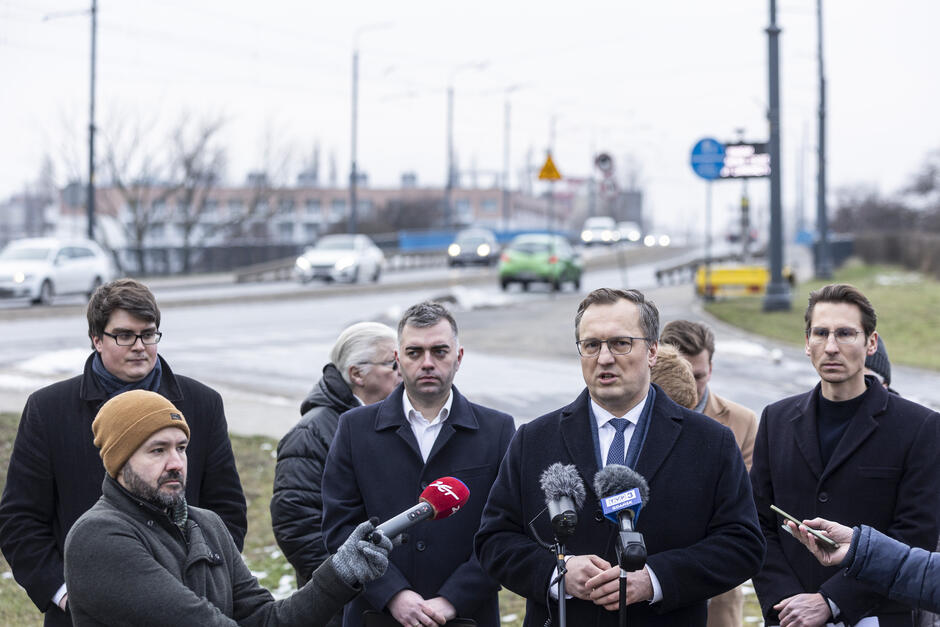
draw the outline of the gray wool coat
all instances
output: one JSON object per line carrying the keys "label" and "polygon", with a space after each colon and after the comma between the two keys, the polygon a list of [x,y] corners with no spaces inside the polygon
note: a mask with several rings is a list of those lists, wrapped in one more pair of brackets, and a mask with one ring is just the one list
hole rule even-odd
{"label": "gray wool coat", "polygon": [[276,601],[250,573],[223,522],[215,513],[189,506],[185,535],[162,510],[136,498],[110,477],[105,476],[100,500],[74,524],[67,537],[65,545],[65,576],[68,587],[70,608],[74,625],[201,625],[322,625],[359,591],[341,581],[329,559],[313,574],[311,581],[291,597]]}

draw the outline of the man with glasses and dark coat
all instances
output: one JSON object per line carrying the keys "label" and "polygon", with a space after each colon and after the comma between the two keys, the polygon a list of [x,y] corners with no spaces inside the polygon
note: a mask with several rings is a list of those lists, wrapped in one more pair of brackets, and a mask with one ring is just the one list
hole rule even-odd
{"label": "man with glasses and dark coat", "polygon": [[614,465],[631,467],[648,482],[649,496],[636,521],[636,530],[643,534],[648,555],[645,567],[626,573],[626,623],[648,627],[705,627],[707,600],[745,581],[758,571],[765,550],[744,465],[731,430],[706,417],[676,404],[649,379],[658,354],[659,314],[654,304],[638,291],[601,288],[590,293],[581,303],[575,318],[575,338],[586,388],[573,403],[521,426],[513,439],[487,501],[475,543],[481,565],[501,584],[527,599],[525,626],[539,627],[558,614],[556,555],[540,547],[529,525],[545,541],[553,537],[540,476],[551,464],[574,465],[587,493],[572,536],[565,541],[565,581],[567,622],[573,626],[613,627],[619,624],[619,566],[614,548],[619,527],[604,518],[594,481],[598,471],[616,472]]}
{"label": "man with glasses and dark coat", "polygon": [[[396,334],[389,326],[375,322],[359,322],[345,329],[336,340],[322,376],[301,405],[302,418],[282,439],[278,446],[273,495],[270,506],[274,534],[279,547],[295,570],[299,588],[310,579],[311,574],[329,557],[322,535],[323,504],[321,487],[324,467],[340,414],[361,405],[369,405],[385,399],[401,381],[395,356]],[[341,611],[329,624],[338,627],[342,622]]]}
{"label": "man with glasses and dark coat", "polygon": [[118,279],[96,289],[87,306],[88,332],[93,350],[81,375],[48,386],[31,394],[24,408],[10,459],[6,483],[0,502],[0,546],[16,580],[45,615],[45,625],[72,625],[62,563],[65,537],[77,519],[100,498],[105,469],[92,440],[91,422],[104,402],[130,389],[158,392],[191,418],[193,444],[188,451],[190,473],[185,495],[188,503],[217,513],[241,551],[247,527],[246,504],[235,464],[221,397],[216,391],[192,379],[175,374],[157,352],[161,316],[155,298],[145,285],[130,279]]}
{"label": "man with glasses and dark coat", "polygon": [[935,462],[940,442],[940,414],[888,392],[876,378],[864,374],[865,359],[877,351],[876,313],[870,301],[853,285],[831,284],[811,293],[805,315],[805,350],[821,380],[812,391],[776,402],[764,409],[756,438],[751,476],[755,501],[768,548],[765,563],[753,583],[768,625],[895,627],[912,625],[911,610],[844,575],[837,566],[822,566],[781,526],[785,520],[769,508],[773,504],[799,520],[823,518],[854,526],[867,525],[906,544],[933,551],[940,527],[940,465]]}

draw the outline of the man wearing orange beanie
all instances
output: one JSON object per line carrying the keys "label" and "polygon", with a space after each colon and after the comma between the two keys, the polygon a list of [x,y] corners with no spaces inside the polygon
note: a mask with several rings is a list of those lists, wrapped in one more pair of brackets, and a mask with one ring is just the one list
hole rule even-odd
{"label": "man wearing orange beanie", "polygon": [[129,624],[264,625],[325,625],[332,615],[362,590],[362,584],[381,576],[386,571],[391,543],[380,531],[378,545],[368,541],[375,524],[369,521],[361,523],[335,553],[314,572],[308,584],[286,599],[277,601],[253,578],[223,522],[214,512],[187,505],[185,495],[189,427],[182,413],[168,400],[152,391],[135,390],[118,394],[101,407],[91,427],[106,471],[100,500],[71,527],[65,543],[65,573],[73,625]]}

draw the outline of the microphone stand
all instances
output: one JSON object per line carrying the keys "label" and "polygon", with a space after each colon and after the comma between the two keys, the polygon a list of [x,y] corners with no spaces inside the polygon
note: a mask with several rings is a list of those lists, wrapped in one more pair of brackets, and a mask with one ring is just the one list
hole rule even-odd
{"label": "microphone stand", "polygon": [[618,562],[620,567],[619,586],[619,601],[618,605],[619,621],[619,627],[627,627],[627,606],[626,602],[627,584],[627,573],[640,570],[645,566],[647,554],[644,539],[641,533],[633,531],[626,531],[622,529],[618,534],[617,551]]}
{"label": "microphone stand", "polygon": [[530,530],[538,544],[552,551],[556,558],[556,567],[559,574],[557,580],[558,610],[558,627],[567,627],[565,578],[567,570],[565,560],[566,551],[563,540],[573,534],[577,519],[575,512],[569,510],[558,516],[552,523],[555,543],[551,545],[542,540],[535,528],[534,520],[529,523]]}

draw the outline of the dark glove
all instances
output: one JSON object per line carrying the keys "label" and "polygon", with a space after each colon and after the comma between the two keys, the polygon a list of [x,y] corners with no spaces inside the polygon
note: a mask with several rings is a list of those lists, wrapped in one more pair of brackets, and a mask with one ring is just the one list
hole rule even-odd
{"label": "dark glove", "polygon": [[347,585],[354,586],[370,582],[385,574],[388,564],[388,555],[393,547],[392,542],[380,531],[375,534],[380,540],[377,545],[368,540],[375,529],[375,524],[371,521],[365,521],[357,527],[335,553],[332,560],[335,569],[341,578]]}

